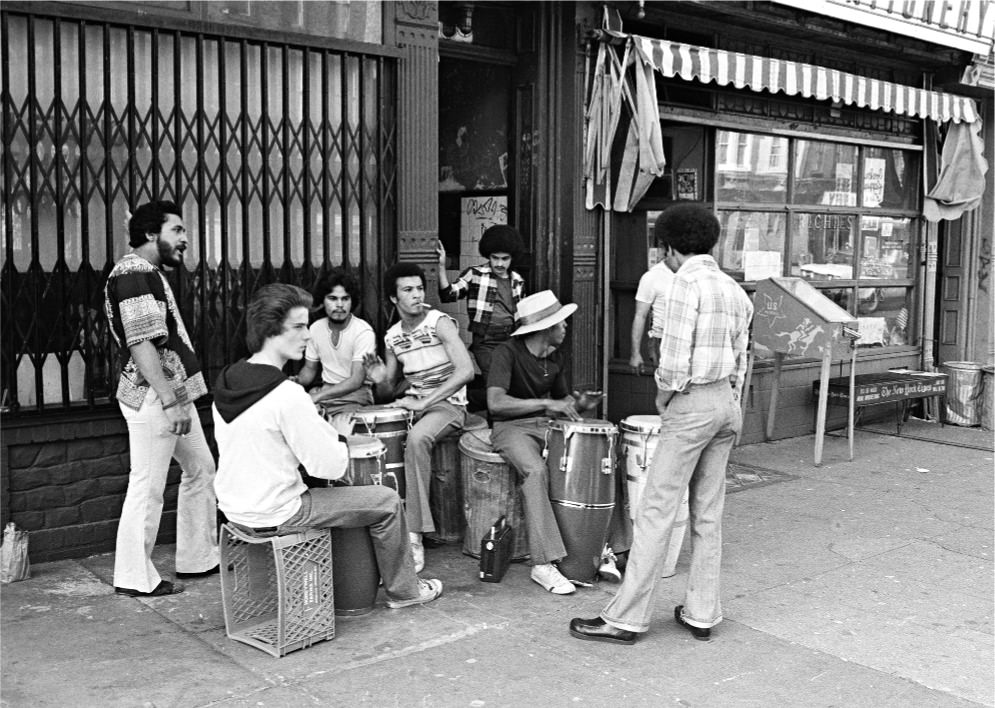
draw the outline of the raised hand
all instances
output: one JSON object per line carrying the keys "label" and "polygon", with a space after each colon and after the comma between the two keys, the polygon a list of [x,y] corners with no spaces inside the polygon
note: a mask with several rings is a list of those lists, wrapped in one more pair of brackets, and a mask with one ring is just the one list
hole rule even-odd
{"label": "raised hand", "polygon": [[364,355],[363,364],[368,379],[375,384],[381,384],[386,380],[387,374],[386,364],[375,352],[369,352]]}
{"label": "raised hand", "polygon": [[435,249],[438,259],[440,266],[444,268],[446,265],[446,252],[443,244],[441,240],[437,240],[437,244]]}

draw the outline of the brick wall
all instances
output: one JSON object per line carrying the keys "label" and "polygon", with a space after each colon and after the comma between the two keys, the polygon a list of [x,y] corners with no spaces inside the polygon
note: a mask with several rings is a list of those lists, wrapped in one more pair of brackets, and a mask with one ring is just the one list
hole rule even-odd
{"label": "brick wall", "polygon": [[[2,489],[3,501],[0,522],[11,520],[29,532],[29,558],[34,562],[80,557],[102,552],[113,551],[119,518],[128,482],[129,468],[127,428],[117,412],[85,420],[57,418],[31,424],[19,421],[15,426],[4,421],[3,440]],[[157,543],[169,543],[175,540],[175,512],[180,470],[175,463],[170,470],[164,495],[164,508]],[[209,412],[203,409],[201,416],[209,435]]]}

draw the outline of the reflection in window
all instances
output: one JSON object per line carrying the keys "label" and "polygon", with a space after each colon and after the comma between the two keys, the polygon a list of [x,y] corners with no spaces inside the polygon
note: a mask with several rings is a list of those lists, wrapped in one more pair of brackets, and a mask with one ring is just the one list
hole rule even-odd
{"label": "reflection in window", "polygon": [[786,199],[788,138],[774,136],[726,131],[717,131],[716,192],[717,200],[744,203],[784,203]]}
{"label": "reflection in window", "polygon": [[862,249],[862,253],[859,264],[859,278],[892,279],[911,277],[911,268],[912,224],[910,219],[902,218],[863,216],[860,221]]}
{"label": "reflection in window", "polygon": [[853,278],[854,269],[853,257],[854,229],[857,219],[854,215],[831,213],[799,213],[792,215],[792,252],[791,275],[799,275],[814,280],[848,280]]}
{"label": "reflection in window", "polygon": [[919,162],[918,155],[902,150],[875,147],[864,149],[862,206],[872,208],[879,207],[893,209],[905,209],[910,210],[915,208],[919,181],[918,172]]}
{"label": "reflection in window", "polygon": [[832,206],[857,206],[856,181],[857,147],[852,145],[817,141],[797,140],[795,149],[794,186],[793,199],[794,203]]}
{"label": "reflection in window", "polygon": [[741,281],[752,281],[783,275],[783,259],[786,220],[784,213],[723,211],[719,214],[721,226],[721,233],[717,251],[720,267],[735,279]]}

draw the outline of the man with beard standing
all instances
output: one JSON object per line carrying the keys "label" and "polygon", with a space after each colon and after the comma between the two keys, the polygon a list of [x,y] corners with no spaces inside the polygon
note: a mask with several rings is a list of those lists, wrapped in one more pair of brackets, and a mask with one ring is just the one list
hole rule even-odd
{"label": "man with beard standing", "polygon": [[111,269],[105,289],[105,309],[111,332],[121,352],[122,368],[116,395],[129,430],[130,475],[117,535],[114,575],[115,592],[129,596],[160,596],[181,592],[183,587],[162,579],[151,560],[161,516],[164,489],[171,458],[175,457],[182,469],[178,498],[175,565],[177,577],[198,577],[218,572],[219,559],[214,487],[215,465],[193,402],[208,391],[172,291],[162,268],[181,266],[188,241],[180,207],[169,201],[153,201],[138,208],[129,221],[129,244],[132,249]]}

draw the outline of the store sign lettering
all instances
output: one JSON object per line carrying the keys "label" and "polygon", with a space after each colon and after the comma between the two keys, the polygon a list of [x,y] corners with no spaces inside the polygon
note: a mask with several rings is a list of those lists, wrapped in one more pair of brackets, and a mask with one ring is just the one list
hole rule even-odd
{"label": "store sign lettering", "polygon": [[824,214],[816,214],[813,219],[815,229],[836,230],[844,229],[848,230],[852,229],[854,216],[850,215]]}
{"label": "store sign lettering", "polygon": [[820,13],[840,20],[856,22],[886,31],[984,55],[990,54],[995,38],[995,3],[981,0],[773,0],[777,3]]}

